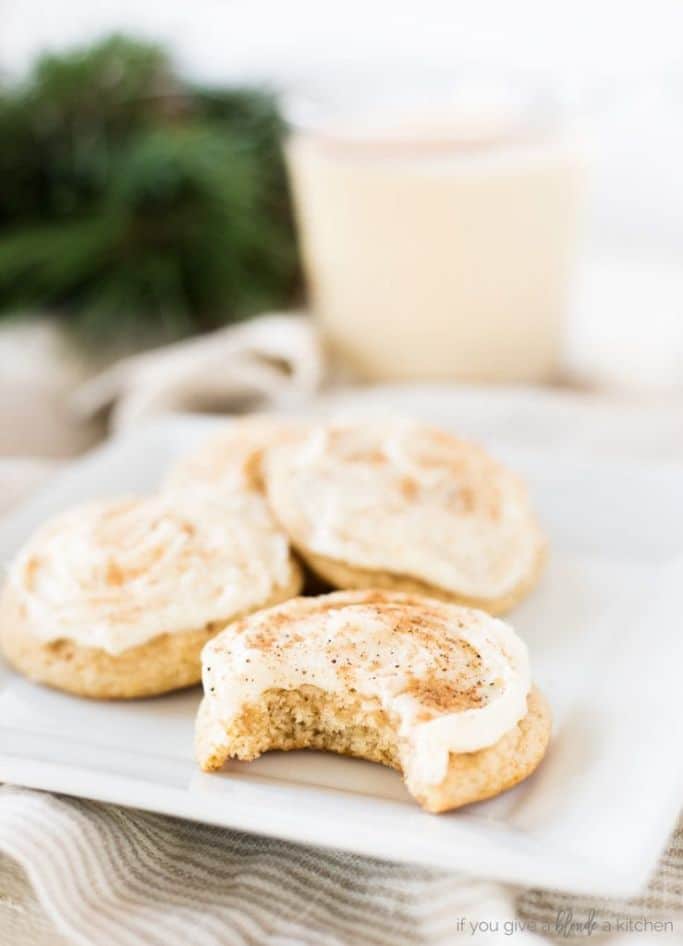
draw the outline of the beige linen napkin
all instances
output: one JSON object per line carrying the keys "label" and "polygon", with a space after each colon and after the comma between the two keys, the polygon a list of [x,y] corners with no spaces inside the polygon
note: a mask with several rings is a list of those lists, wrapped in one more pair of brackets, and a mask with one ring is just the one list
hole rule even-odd
{"label": "beige linen napkin", "polygon": [[539,890],[525,891],[436,870],[392,864],[341,852],[326,851],[98,803],[7,787],[0,789],[0,942],[5,946],[257,946],[431,946],[509,943],[516,946],[585,942],[627,946],[680,942],[683,935],[683,823],[678,827],[644,896],[627,901],[580,898]]}
{"label": "beige linen napkin", "polygon": [[281,314],[273,313],[233,326],[124,359],[82,385],[71,398],[72,408],[85,419],[111,406],[111,427],[115,430],[134,425],[164,412],[202,410],[238,412],[248,409],[279,409],[306,403],[321,385],[326,368],[322,345],[315,323],[307,316],[299,313]]}

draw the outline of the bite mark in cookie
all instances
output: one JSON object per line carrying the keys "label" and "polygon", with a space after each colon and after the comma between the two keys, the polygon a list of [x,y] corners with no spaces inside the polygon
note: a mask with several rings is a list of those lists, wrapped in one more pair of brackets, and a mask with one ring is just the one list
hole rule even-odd
{"label": "bite mark in cookie", "polygon": [[538,764],[548,742],[550,727],[547,705],[531,683],[526,648],[510,627],[482,612],[421,597],[372,591],[336,593],[315,599],[298,598],[234,623],[205,647],[203,654],[204,698],[197,721],[196,740],[199,763],[207,772],[219,768],[229,757],[250,761],[269,749],[319,748],[359,756],[400,769],[410,792],[430,811],[444,810],[495,794],[526,777]]}

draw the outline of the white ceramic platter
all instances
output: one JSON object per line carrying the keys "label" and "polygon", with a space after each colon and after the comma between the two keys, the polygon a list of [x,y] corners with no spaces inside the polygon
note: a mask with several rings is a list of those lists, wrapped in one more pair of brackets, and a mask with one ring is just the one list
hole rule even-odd
{"label": "white ceramic platter", "polygon": [[[680,751],[683,649],[680,602],[683,585],[683,476],[677,468],[657,468],[567,456],[565,451],[515,448],[509,441],[498,443],[497,453],[526,477],[552,544],[552,558],[538,590],[510,618],[529,644],[536,678],[552,703],[555,725],[552,747],[537,773],[521,786],[495,800],[439,817],[422,813],[408,797],[397,774],[368,763],[316,753],[271,754],[252,764],[233,763],[218,775],[201,774],[193,761],[193,720],[200,689],[160,698],[122,703],[96,703],[53,692],[27,682],[0,663],[0,780],[162,812],[225,826],[402,861],[441,866],[517,883],[599,894],[626,894],[637,890],[652,869],[678,811],[683,785],[683,756]],[[115,440],[66,469],[0,526],[0,562],[6,563],[36,524],[69,504],[102,495],[153,489],[170,460],[202,438],[214,421],[178,417]],[[445,408],[435,420],[449,424]]]}

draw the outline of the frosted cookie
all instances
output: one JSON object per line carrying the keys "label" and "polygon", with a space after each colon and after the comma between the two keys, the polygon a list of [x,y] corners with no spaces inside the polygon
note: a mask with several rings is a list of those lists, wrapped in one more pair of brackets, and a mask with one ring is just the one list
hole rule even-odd
{"label": "frosted cookie", "polygon": [[267,750],[322,749],[379,762],[400,770],[409,791],[427,811],[440,812],[492,796],[525,779],[539,764],[550,738],[550,714],[544,699],[531,683],[527,649],[511,627],[483,612],[422,597],[381,591],[339,592],[317,598],[297,598],[234,623],[206,646],[202,654],[204,695],[197,719],[196,740],[198,760],[204,771],[218,770],[228,758],[253,760]]}
{"label": "frosted cookie", "polygon": [[438,430],[411,423],[391,422],[380,424],[323,426],[301,435],[294,441],[267,449],[263,462],[267,495],[273,511],[302,557],[320,575],[338,588],[379,587],[429,595],[499,613],[509,609],[535,585],[543,562],[545,544],[521,481],[481,449]]}
{"label": "frosted cookie", "polygon": [[163,484],[165,488],[211,487],[225,491],[260,487],[260,471],[259,466],[262,452],[267,447],[285,442],[304,431],[303,425],[274,415],[261,414],[233,420],[221,426],[202,444],[194,451],[180,458],[170,470]]}
{"label": "frosted cookie", "polygon": [[158,496],[101,501],[74,508],[47,523],[34,534],[12,564],[0,601],[0,647],[11,664],[31,679],[77,694],[102,698],[127,698],[156,694],[197,683],[200,678],[201,647],[230,620],[297,594],[301,586],[300,570],[290,556],[288,541],[273,520],[260,494],[245,492],[226,498],[181,491]]}

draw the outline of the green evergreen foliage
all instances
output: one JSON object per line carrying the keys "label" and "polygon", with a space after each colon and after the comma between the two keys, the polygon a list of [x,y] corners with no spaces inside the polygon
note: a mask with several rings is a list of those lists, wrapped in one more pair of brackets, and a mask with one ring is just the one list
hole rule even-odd
{"label": "green evergreen foliage", "polygon": [[117,35],[83,51],[42,57],[24,83],[0,90],[0,314],[38,307],[62,317],[84,343],[129,345],[169,339],[213,328],[269,307],[291,304],[300,286],[293,224],[280,146],[283,127],[271,96],[258,89],[212,90],[189,86],[178,77],[162,49]]}

